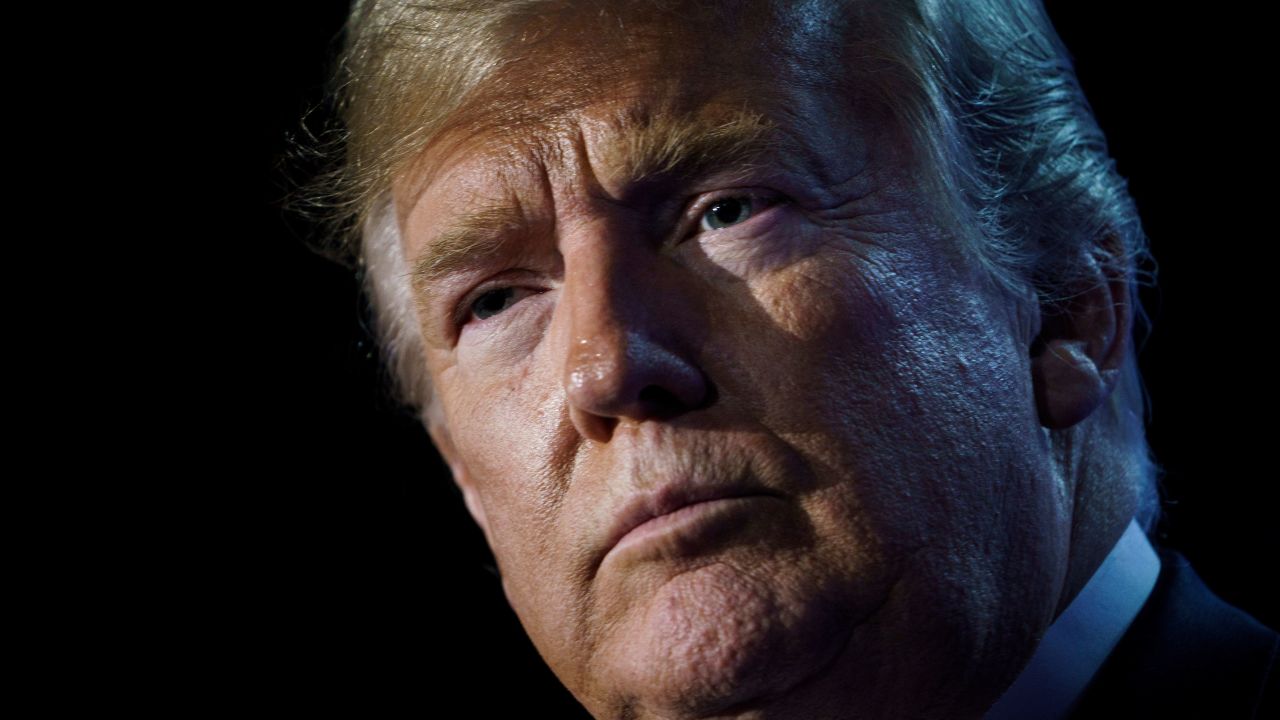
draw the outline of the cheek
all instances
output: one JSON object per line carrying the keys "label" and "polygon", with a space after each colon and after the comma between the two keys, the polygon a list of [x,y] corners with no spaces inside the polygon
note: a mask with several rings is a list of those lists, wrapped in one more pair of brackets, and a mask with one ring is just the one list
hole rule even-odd
{"label": "cheek", "polygon": [[754,297],[773,332],[756,332],[739,340],[762,360],[750,385],[761,389],[760,405],[768,409],[770,424],[817,462],[833,481],[853,474],[868,480],[854,485],[863,505],[877,507],[876,519],[885,533],[924,537],[938,519],[946,523],[995,510],[1003,492],[1030,492],[1032,454],[1040,439],[1025,348],[1019,348],[997,305],[937,263],[900,252],[893,254],[866,247],[853,250],[830,250],[759,281]]}
{"label": "cheek", "polygon": [[810,256],[765,279],[751,282],[752,290],[771,322],[792,344],[819,348],[841,337],[851,343],[871,343],[894,318],[864,278],[869,268],[845,251],[834,251]]}
{"label": "cheek", "polygon": [[453,430],[453,442],[485,507],[499,562],[512,553],[540,549],[537,541],[547,535],[541,519],[553,516],[550,511],[560,483],[555,471],[558,443],[558,405],[546,377],[546,368],[530,356],[511,364],[487,366],[485,372],[458,369],[440,379],[446,421]]}
{"label": "cheek", "polygon": [[713,310],[715,316],[736,319],[718,325],[739,357],[736,366],[720,373],[721,379],[740,385],[742,391],[752,396],[765,424],[782,431],[799,431],[810,421],[822,425],[833,418],[822,416],[815,399],[840,396],[839,388],[865,397],[866,391],[856,385],[873,383],[883,370],[883,363],[870,361],[873,356],[884,354],[901,321],[890,309],[877,288],[865,279],[875,269],[853,252],[832,250],[815,252],[779,270],[748,276],[735,296],[724,298],[722,306]]}
{"label": "cheek", "polygon": [[567,524],[563,506],[570,480],[572,446],[562,421],[563,404],[556,400],[542,364],[532,361],[519,372],[476,384],[464,384],[455,405],[455,426],[467,429],[456,441],[486,510],[492,544],[505,596],[526,632],[561,678],[571,678],[578,669],[564,659],[577,657],[574,642],[581,634],[574,603],[580,588],[572,570],[581,554]]}

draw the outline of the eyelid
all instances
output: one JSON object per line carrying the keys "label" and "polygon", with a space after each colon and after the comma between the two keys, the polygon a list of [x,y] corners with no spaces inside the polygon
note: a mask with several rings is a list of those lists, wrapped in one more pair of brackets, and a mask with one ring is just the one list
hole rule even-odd
{"label": "eyelid", "polygon": [[[462,295],[452,309],[450,320],[452,329],[457,332],[472,322],[471,309],[477,299],[489,292],[506,288],[524,289],[529,291],[529,296],[536,295],[546,291],[546,287],[535,287],[533,282],[526,277],[529,273],[521,272],[519,273],[503,273],[483,281]],[[497,318],[513,310],[514,305],[493,317]],[[522,302],[527,296],[515,302]],[[487,319],[477,319],[482,322]]]}
{"label": "eyelid", "polygon": [[511,286],[512,279],[499,277],[484,281],[462,295],[453,309],[452,314],[452,322],[454,327],[460,330],[472,321],[472,307],[479,298],[489,292]]}
{"label": "eyelid", "polygon": [[752,200],[752,216],[739,225],[749,224],[762,212],[787,201],[783,194],[773,190],[749,188],[734,188],[706,193],[695,198],[685,213],[683,225],[686,229],[681,235],[682,239],[709,232],[719,232],[723,230],[730,230],[739,226],[706,231],[700,230],[701,218],[716,202],[729,198],[747,197]]}

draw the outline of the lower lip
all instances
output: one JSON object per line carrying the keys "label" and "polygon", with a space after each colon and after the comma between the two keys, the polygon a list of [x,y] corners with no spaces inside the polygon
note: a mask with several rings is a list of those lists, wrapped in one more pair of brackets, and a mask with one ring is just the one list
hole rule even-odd
{"label": "lower lip", "polygon": [[743,525],[747,514],[754,506],[771,497],[761,495],[722,498],[690,504],[664,515],[650,519],[629,531],[610,551],[610,555],[630,554],[643,550],[656,550],[666,554],[687,554],[705,547],[720,537]]}

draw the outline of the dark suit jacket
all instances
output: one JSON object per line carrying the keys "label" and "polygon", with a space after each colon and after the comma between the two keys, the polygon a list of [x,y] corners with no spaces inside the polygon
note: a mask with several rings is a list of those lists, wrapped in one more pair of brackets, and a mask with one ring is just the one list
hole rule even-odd
{"label": "dark suit jacket", "polygon": [[[1205,586],[1182,554],[1160,549],[1162,568],[1153,592],[1135,620],[1084,693],[1071,716],[1073,720],[1096,718],[1184,718],[1273,720],[1280,717],[1280,675],[1276,671],[1280,636],[1248,615],[1220,600]],[[1270,557],[1261,564],[1276,567]]]}

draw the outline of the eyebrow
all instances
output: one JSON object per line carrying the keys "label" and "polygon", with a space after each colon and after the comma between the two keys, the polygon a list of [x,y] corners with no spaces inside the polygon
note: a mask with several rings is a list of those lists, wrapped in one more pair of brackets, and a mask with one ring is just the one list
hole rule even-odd
{"label": "eyebrow", "polygon": [[517,208],[507,205],[489,205],[463,215],[433,239],[415,263],[410,275],[413,286],[421,291],[443,278],[460,271],[471,265],[479,258],[491,257],[500,251],[504,234],[522,225],[525,219]]}
{"label": "eyebrow", "polygon": [[[761,114],[743,109],[717,120],[664,112],[643,114],[634,112],[614,118],[610,140],[602,150],[602,160],[610,175],[633,184],[664,175],[691,177],[706,173],[713,166],[734,166],[741,169],[770,149],[781,144],[777,126]],[[462,215],[427,243],[410,273],[413,286],[421,293],[440,280],[473,265],[477,260],[495,255],[501,251],[505,236],[526,222],[518,207],[493,203]]]}
{"label": "eyebrow", "polygon": [[693,175],[707,170],[710,165],[747,163],[777,143],[777,125],[757,112],[741,109],[726,117],[718,119],[701,118],[665,112],[653,114],[629,114],[614,125],[615,140],[606,146],[603,154],[605,163],[622,178],[636,182],[658,175],[671,174]]}

